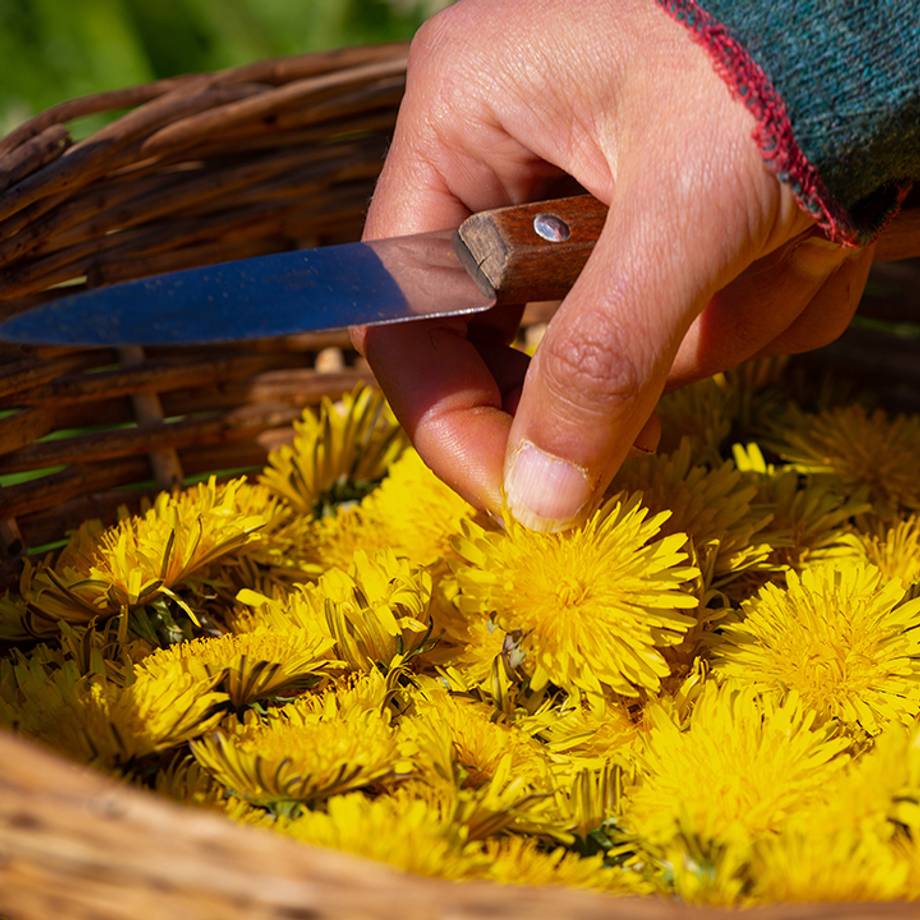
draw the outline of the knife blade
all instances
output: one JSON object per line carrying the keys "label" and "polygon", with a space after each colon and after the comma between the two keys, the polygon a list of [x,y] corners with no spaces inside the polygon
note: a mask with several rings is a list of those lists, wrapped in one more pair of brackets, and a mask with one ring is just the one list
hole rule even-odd
{"label": "knife blade", "polygon": [[378,241],[273,254],[168,273],[59,297],[0,323],[0,339],[18,343],[91,346],[176,345],[215,343],[478,313],[500,304],[561,299],[580,273],[603,227],[607,208],[588,195],[477,213],[457,229]]}

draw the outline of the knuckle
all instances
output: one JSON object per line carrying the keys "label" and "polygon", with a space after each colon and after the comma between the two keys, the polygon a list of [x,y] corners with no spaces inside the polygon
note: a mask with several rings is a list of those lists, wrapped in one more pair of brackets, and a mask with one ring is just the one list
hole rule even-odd
{"label": "knuckle", "polygon": [[453,7],[448,7],[424,21],[416,32],[410,44],[407,68],[410,79],[419,73],[425,71],[434,66],[443,53],[445,46],[451,42],[454,29],[455,12]]}
{"label": "knuckle", "polygon": [[590,416],[607,416],[618,406],[635,401],[641,392],[644,381],[636,350],[631,344],[625,343],[609,321],[605,319],[581,324],[569,334],[562,336],[548,336],[540,350],[540,367],[548,388],[554,397],[579,407]]}

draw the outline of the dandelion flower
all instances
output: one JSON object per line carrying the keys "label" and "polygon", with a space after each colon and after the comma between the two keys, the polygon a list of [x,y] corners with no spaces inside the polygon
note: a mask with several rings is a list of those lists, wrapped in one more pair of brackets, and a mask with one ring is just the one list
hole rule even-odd
{"label": "dandelion flower", "polygon": [[751,847],[748,843],[737,841],[705,840],[688,833],[680,833],[663,844],[640,850],[626,865],[645,868],[659,891],[668,893],[687,904],[727,907],[745,906],[750,901],[744,894],[750,888],[749,869]]}
{"label": "dandelion flower", "polygon": [[325,611],[329,631],[335,640],[336,653],[352,668],[365,671],[378,666],[386,670],[403,662],[423,647],[431,631],[430,611],[432,584],[430,573],[389,551],[383,551],[373,556],[358,550],[354,555],[350,571],[331,569],[323,575],[317,587],[325,599]]}
{"label": "dandelion flower", "polygon": [[920,828],[920,730],[894,724],[874,739],[871,747],[859,756],[852,759],[842,771],[827,784],[820,797],[807,807],[790,816],[786,829],[788,833],[810,838],[817,832],[831,839],[838,835],[866,835],[882,840],[890,840],[907,828],[912,834]]}
{"label": "dandelion flower", "polygon": [[857,561],[812,567],[801,574],[789,571],[786,590],[770,583],[744,605],[742,621],[725,626],[714,652],[715,672],[763,691],[783,692],[792,689],[823,718],[834,718],[857,724],[874,735],[888,721],[913,721],[920,711],[920,599],[903,603],[904,590],[899,582],[887,582],[873,565]]}
{"label": "dandelion flower", "polygon": [[323,517],[339,504],[358,501],[382,479],[390,465],[405,448],[405,438],[379,391],[362,385],[336,403],[325,397],[318,414],[308,410],[296,425],[293,443],[279,447],[270,454],[261,481],[292,509],[312,517]]}
{"label": "dandelion flower", "polygon": [[146,657],[139,665],[141,672],[152,675],[166,675],[177,666],[188,674],[217,679],[216,685],[226,692],[233,707],[240,708],[265,697],[288,695],[306,689],[323,678],[338,663],[329,656],[334,643],[331,637],[302,629],[289,629],[281,633],[266,630],[214,638],[201,638],[175,645]]}
{"label": "dandelion flower", "polygon": [[237,796],[257,806],[288,802],[316,803],[334,795],[391,782],[412,772],[411,754],[383,709],[344,704],[333,688],[317,700],[304,698],[286,707],[273,718],[263,719],[250,712],[242,724],[211,734],[191,743],[191,750],[199,764]]}
{"label": "dandelion flower", "polygon": [[635,697],[641,688],[655,690],[669,671],[661,650],[678,642],[695,620],[681,611],[694,609],[698,602],[683,587],[698,572],[683,564],[687,555],[680,551],[687,539],[681,534],[656,539],[667,513],[650,517],[637,496],[616,495],[580,529],[561,534],[538,534],[512,523],[504,533],[491,533],[470,527],[454,546],[465,563],[457,566],[461,610],[495,612],[495,622],[507,632],[521,634],[520,644],[536,688],[550,682],[567,690],[600,693],[607,690]]}
{"label": "dandelion flower", "polygon": [[164,668],[155,673],[144,671],[142,663],[136,666],[134,682],[124,689],[106,688],[104,706],[98,718],[106,720],[119,742],[123,756],[129,759],[172,749],[214,728],[225,714],[226,694],[216,689],[217,679],[212,676],[203,677],[189,674],[179,667]]}
{"label": "dandelion flower", "polygon": [[852,519],[871,508],[859,492],[847,497],[832,481],[820,478],[808,481],[804,487],[798,472],[787,468],[777,469],[766,461],[758,444],[734,445],[733,452],[736,466],[757,486],[757,502],[770,511],[773,519],[760,536],[773,547],[769,561],[774,572],[790,567],[800,571],[810,564],[821,562],[844,554],[848,535],[852,529]]}
{"label": "dandelion flower", "polygon": [[425,661],[448,669],[455,682],[464,689],[491,690],[492,681],[503,658],[513,654],[513,642],[496,623],[492,615],[478,610],[461,610],[456,602],[455,583],[452,579],[450,589],[446,591],[448,579],[442,579],[437,585],[431,612],[434,636],[438,641],[425,656]]}
{"label": "dandelion flower", "polygon": [[622,772],[619,766],[606,762],[598,768],[585,767],[572,772],[566,769],[553,771],[556,781],[554,793],[554,804],[558,814],[556,822],[561,829],[572,834],[582,842],[595,841],[598,835],[605,836],[609,822],[614,822],[622,810]]}
{"label": "dandelion flower", "polygon": [[587,695],[580,698],[574,697],[555,711],[555,717],[541,734],[549,750],[557,759],[572,762],[579,766],[599,767],[608,761],[621,762],[630,758],[632,750],[641,730],[625,702],[595,695]]}
{"label": "dandelion flower", "polygon": [[94,523],[79,531],[54,566],[42,565],[36,570],[26,567],[21,590],[27,603],[39,616],[81,624],[147,603],[163,594],[180,605],[194,621],[195,613],[172,590],[201,570],[256,538],[256,533],[273,519],[274,511],[270,502],[259,511],[251,510],[247,482],[241,478],[220,485],[213,478],[179,493],[161,493],[147,511],[140,516],[128,517],[93,537],[98,528]]}
{"label": "dandelion flower", "polygon": [[213,690],[217,680],[211,677],[194,677],[177,668],[164,669],[155,675],[145,672],[141,665],[136,665],[128,686],[121,686],[102,675],[81,673],[74,662],[63,657],[38,655],[17,664],[0,662],[0,676],[7,667],[14,672],[0,683],[17,690],[18,702],[8,713],[16,730],[64,750],[77,760],[114,765],[173,748],[214,727],[222,717],[227,695]]}
{"label": "dandelion flower", "polygon": [[661,423],[662,436],[659,450],[665,453],[673,453],[686,439],[691,446],[695,462],[716,463],[720,461],[720,449],[730,432],[733,419],[738,411],[738,390],[730,384],[728,377],[724,374],[719,374],[663,394],[657,408]]}
{"label": "dandelion flower", "polygon": [[900,507],[910,511],[920,510],[920,480],[916,475],[916,459],[920,452],[920,416],[889,416],[881,409],[869,414],[861,405],[828,409],[813,416],[792,409],[775,429],[770,445],[798,472],[830,478],[851,492],[866,486],[874,509],[883,516],[892,514]]}
{"label": "dandelion flower", "polygon": [[47,623],[40,624],[38,633],[30,626],[30,619],[27,606],[23,600],[7,591],[0,598],[0,642],[20,642],[35,638],[41,638],[45,633],[40,626],[47,626]]}
{"label": "dandelion flower", "polygon": [[662,534],[685,533],[690,536],[707,583],[718,585],[766,561],[771,549],[759,536],[772,517],[761,508],[751,507],[758,489],[746,481],[729,460],[711,470],[693,463],[690,439],[684,439],[676,451],[669,455],[658,454],[629,460],[616,478],[614,487],[642,493],[642,502],[653,512],[671,511],[671,516],[661,524]]}
{"label": "dandelion flower", "polygon": [[638,872],[605,866],[602,854],[585,857],[561,847],[549,850],[532,839],[514,836],[493,839],[486,842],[484,851],[489,867],[486,876],[489,880],[507,885],[550,886],[562,886],[600,890],[608,894],[635,895],[651,893],[653,888]]}
{"label": "dandelion flower", "polygon": [[345,509],[314,531],[311,552],[315,560],[347,567],[356,548],[371,551],[378,548],[389,548],[421,565],[432,565],[450,554],[452,538],[460,532],[462,523],[474,516],[475,510],[432,473],[414,450],[407,450],[390,468],[387,476],[375,490],[355,508]]}
{"label": "dandelion flower", "polygon": [[806,832],[786,833],[775,838],[761,841],[755,850],[749,875],[755,880],[752,895],[761,900],[791,902],[855,902],[895,900],[905,897],[910,867],[888,840],[855,828],[829,833],[819,825]]}
{"label": "dandelion flower", "polygon": [[876,567],[887,580],[897,580],[906,588],[915,590],[920,583],[920,514],[915,514],[895,524],[887,525],[877,522],[869,530],[848,535],[845,542]]}
{"label": "dandelion flower", "polygon": [[542,746],[530,736],[515,726],[494,721],[494,711],[489,706],[451,696],[445,691],[431,688],[417,704],[417,718],[425,721],[429,732],[444,735],[452,749],[452,760],[461,772],[461,785],[473,787],[482,786],[494,777],[503,758],[510,755],[512,773],[518,777],[528,777],[535,781],[545,778],[547,774],[546,758]]}
{"label": "dandelion flower", "polygon": [[329,800],[324,811],[307,812],[293,820],[282,820],[277,826],[281,832],[311,845],[345,851],[365,858],[387,863],[397,868],[417,875],[459,879],[485,872],[486,860],[476,844],[464,841],[451,826],[445,815],[424,800],[400,794],[370,799],[360,792],[337,796]]}
{"label": "dandelion flower", "polygon": [[702,840],[744,845],[764,834],[780,831],[791,813],[819,797],[825,785],[845,766],[848,739],[832,737],[830,727],[816,727],[815,716],[794,693],[783,699],[761,698],[747,689],[721,688],[710,682],[698,699],[685,729],[659,708],[652,706],[646,715],[651,727],[637,755],[638,780],[635,788],[628,791],[623,823],[633,836],[647,845],[665,846],[682,833]]}
{"label": "dandelion flower", "polygon": [[325,595],[314,583],[307,583],[276,589],[270,596],[248,588],[238,591],[236,598],[239,605],[228,618],[228,622],[234,633],[271,630],[283,633],[289,630],[303,630],[311,634],[321,634],[331,637],[325,615]]}

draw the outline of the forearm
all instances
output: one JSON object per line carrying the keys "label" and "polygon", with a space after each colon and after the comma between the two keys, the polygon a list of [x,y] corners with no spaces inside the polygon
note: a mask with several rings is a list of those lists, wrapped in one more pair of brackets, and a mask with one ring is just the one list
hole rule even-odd
{"label": "forearm", "polygon": [[690,28],[695,38],[707,48],[721,76],[757,118],[756,140],[769,166],[792,188],[800,202],[835,240],[862,243],[875,235],[912,181],[920,179],[920,9],[914,0],[865,0],[851,5],[834,0],[703,0],[657,0],[670,14]]}

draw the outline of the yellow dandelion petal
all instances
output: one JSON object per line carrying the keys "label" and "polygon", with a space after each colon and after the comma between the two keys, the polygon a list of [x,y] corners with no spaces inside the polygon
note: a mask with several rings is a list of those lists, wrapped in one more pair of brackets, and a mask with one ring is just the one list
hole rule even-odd
{"label": "yellow dandelion petal", "polygon": [[226,619],[235,633],[269,630],[280,632],[291,630],[303,630],[312,635],[322,635],[331,639],[325,615],[325,595],[315,584],[310,583],[277,589],[270,596],[247,588],[238,592],[236,599],[241,606],[234,609]]}
{"label": "yellow dandelion petal", "polygon": [[788,572],[786,590],[770,583],[744,605],[742,622],[726,625],[714,646],[715,672],[763,691],[795,690],[806,704],[824,718],[836,718],[874,733],[889,721],[914,721],[920,710],[920,599],[901,604],[905,592],[899,582],[887,582],[873,565],[857,561],[812,567],[801,574]]}
{"label": "yellow dandelion petal", "polygon": [[720,448],[729,435],[733,419],[739,408],[739,392],[726,375],[719,374],[669,392],[660,399],[657,409],[661,422],[662,438],[658,449],[667,454],[679,448],[684,441],[691,445],[695,462],[720,462]]}
{"label": "yellow dandelion petal", "polygon": [[839,834],[851,836],[862,834],[889,841],[906,827],[911,833],[920,828],[920,731],[895,724],[875,738],[869,750],[849,762],[846,768],[828,783],[821,796],[806,808],[791,816],[786,828],[788,832],[807,837],[819,833],[831,839]]}
{"label": "yellow dandelion petal", "polygon": [[14,702],[5,713],[0,703],[0,714],[14,729],[59,748],[76,759],[112,765],[125,763],[134,758],[170,749],[211,728],[222,718],[226,695],[213,690],[214,678],[195,678],[176,668],[153,677],[136,666],[127,687],[116,683],[101,674],[85,674],[63,654],[48,652],[15,662],[0,662],[0,689],[6,695],[15,691]]}
{"label": "yellow dandelion petal", "polygon": [[882,515],[891,515],[900,507],[910,511],[920,510],[920,479],[916,475],[916,458],[920,453],[920,416],[888,416],[882,409],[870,413],[858,405],[828,409],[812,416],[792,409],[775,428],[770,446],[798,472],[829,477],[851,492],[862,487],[867,487],[874,511]]}
{"label": "yellow dandelion petal", "polygon": [[163,668],[154,673],[145,671],[142,664],[135,667],[135,681],[126,688],[117,690],[108,689],[105,715],[126,757],[137,757],[174,748],[214,728],[224,716],[228,695],[216,690],[217,677],[188,674],[182,667]]}
{"label": "yellow dandelion petal", "polygon": [[465,563],[457,565],[461,609],[494,613],[496,623],[508,633],[520,635],[520,646],[536,687],[551,683],[571,691],[601,692],[605,689],[634,697],[640,688],[657,689],[669,670],[661,649],[678,642],[695,620],[681,611],[695,608],[698,602],[683,586],[699,572],[682,564],[686,559],[683,534],[656,539],[666,515],[649,516],[637,496],[616,495],[581,528],[562,534],[538,534],[512,523],[500,534],[470,528],[454,545]]}
{"label": "yellow dandelion petal", "polygon": [[311,517],[321,517],[340,503],[359,500],[382,479],[390,465],[405,448],[406,440],[380,392],[370,387],[360,386],[337,402],[324,398],[318,414],[308,409],[296,425],[293,441],[276,449],[270,454],[261,481],[291,508]]}
{"label": "yellow dandelion petal", "polygon": [[557,814],[555,822],[560,829],[586,842],[592,834],[605,832],[609,824],[619,816],[622,810],[623,794],[623,773],[620,766],[605,761],[600,767],[584,767],[573,770],[567,766],[561,769],[557,767],[553,770],[556,786],[554,792],[554,804]]}
{"label": "yellow dandelion petal", "polygon": [[535,784],[531,777],[514,775],[512,754],[508,753],[499,761],[494,773],[485,785],[474,788],[465,788],[457,791],[454,800],[453,820],[464,839],[482,840],[511,831],[552,837],[564,843],[571,843],[574,839],[561,825],[549,785],[549,776],[544,782]]}
{"label": "yellow dandelion petal", "polygon": [[379,488],[362,503],[361,515],[369,526],[386,530],[392,548],[418,564],[429,565],[450,554],[452,538],[460,531],[462,522],[470,518],[475,512],[473,508],[433,474],[415,450],[410,450],[392,465],[388,475]]}
{"label": "yellow dandelion petal", "polygon": [[[20,597],[12,595],[7,591],[0,598],[0,642],[19,642],[42,637],[43,631],[40,625],[38,633],[31,627],[28,608],[26,604]],[[41,625],[46,625],[47,621]]]}
{"label": "yellow dandelion petal", "polygon": [[501,662],[510,650],[506,645],[507,634],[496,624],[491,614],[469,609],[461,610],[456,601],[459,589],[454,578],[442,576],[435,584],[431,614],[435,644],[423,655],[423,661],[450,675],[449,681],[464,690],[479,689],[492,696],[493,683],[497,673],[506,671]]}
{"label": "yellow dandelion petal", "polygon": [[601,767],[609,761],[624,763],[631,759],[634,746],[642,729],[625,701],[609,699],[603,696],[588,695],[572,698],[555,712],[555,717],[541,734],[548,749],[557,760],[583,766]]}
{"label": "yellow dandelion petal", "polygon": [[843,752],[850,742],[832,736],[828,727],[815,727],[815,717],[794,694],[781,701],[760,698],[752,692],[717,686],[710,681],[701,694],[684,729],[664,711],[651,706],[648,715],[651,727],[637,755],[638,777],[636,788],[628,790],[624,824],[637,839],[651,846],[666,845],[677,835],[687,834],[699,839],[745,844],[762,834],[781,830],[791,813],[819,797],[825,784],[848,762]]}
{"label": "yellow dandelion petal", "polygon": [[92,738],[86,727],[86,713],[90,704],[91,680],[58,650],[39,645],[28,657],[18,653],[7,659],[0,659],[0,723],[19,733],[49,745],[80,761],[89,762],[99,758],[109,761],[111,750],[108,737]]}
{"label": "yellow dandelion petal", "polygon": [[802,483],[800,475],[795,470],[777,468],[766,461],[758,445],[751,442],[746,445],[734,444],[733,452],[736,465],[757,488],[757,501],[771,513],[772,519],[761,535],[773,548],[769,560],[775,572],[790,567],[800,571],[808,565],[846,554],[847,536],[852,530],[852,519],[870,509],[870,505],[857,493],[848,497],[831,481],[820,478]]}
{"label": "yellow dandelion petal", "polygon": [[189,755],[176,757],[168,766],[158,771],[155,777],[154,784],[155,791],[184,804],[213,808],[222,808],[229,800],[223,787]]}
{"label": "yellow dandelion petal", "polygon": [[698,839],[692,835],[682,834],[671,839],[666,843],[641,852],[625,864],[645,868],[659,892],[671,894],[687,904],[726,907],[745,906],[750,902],[745,893],[749,887],[750,844],[738,841],[729,842]]}

